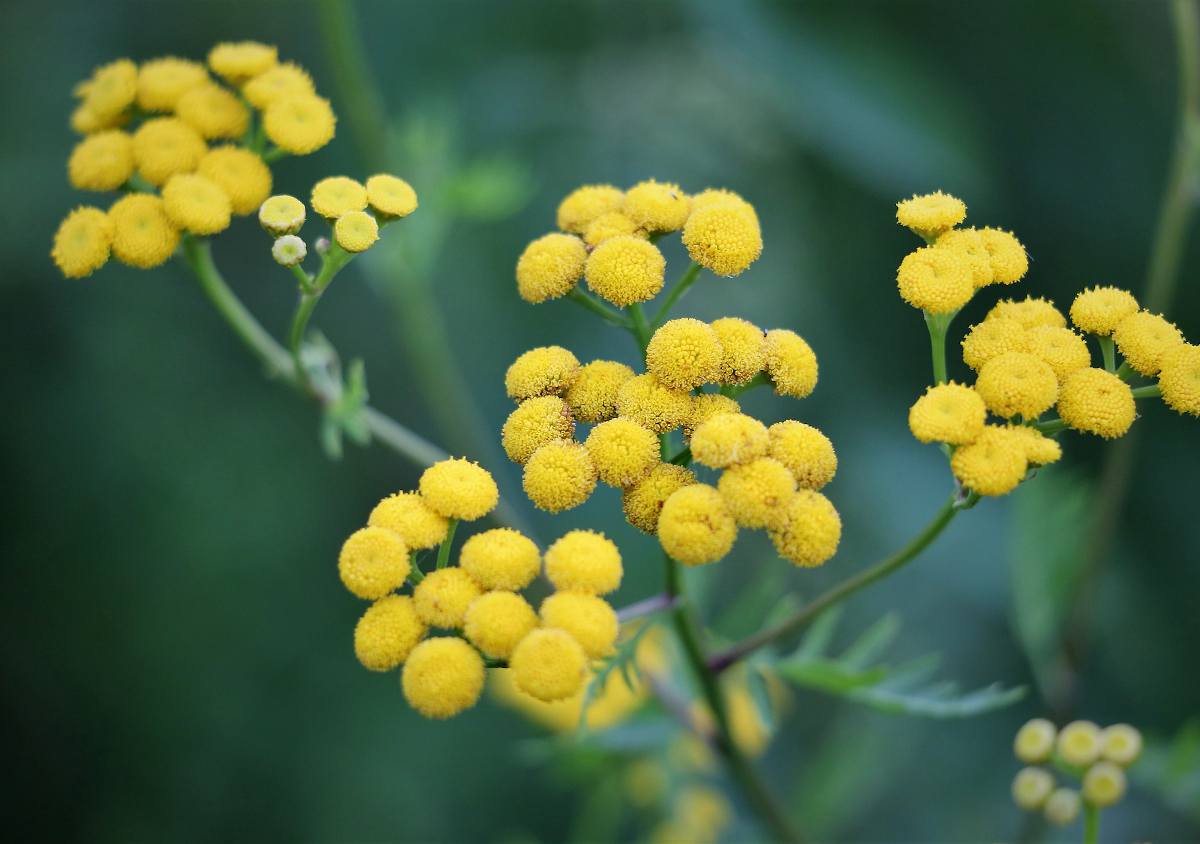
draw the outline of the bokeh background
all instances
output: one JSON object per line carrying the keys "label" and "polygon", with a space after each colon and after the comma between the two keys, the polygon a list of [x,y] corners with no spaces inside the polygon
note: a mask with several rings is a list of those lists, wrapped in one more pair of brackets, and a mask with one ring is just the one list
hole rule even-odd
{"label": "bokeh background", "polygon": [[[347,357],[365,357],[373,401],[427,437],[490,467],[543,542],[577,526],[602,527],[624,547],[628,573],[617,604],[658,591],[654,546],[619,519],[618,496],[603,488],[584,508],[551,519],[531,512],[498,448],[506,364],[531,345],[564,343],[580,356],[635,360],[631,340],[564,301],[530,308],[515,296],[512,267],[524,243],[550,229],[559,197],[581,182],[632,183],[646,177],[735,188],[759,207],[767,247],[761,260],[739,280],[703,279],[680,311],[706,319],[729,313],[803,333],[821,357],[818,392],[799,405],[756,395],[749,405],[771,420],[795,415],[826,430],[840,450],[841,473],[828,490],[846,521],[842,551],[822,571],[789,571],[758,538],[694,583],[723,636],[747,632],[782,589],[809,596],[905,541],[937,508],[950,483],[941,454],[910,439],[905,411],[929,376],[922,320],[895,296],[893,271],[914,240],[893,222],[896,199],[939,187],[966,198],[972,223],[1015,229],[1034,260],[1020,291],[1067,303],[1080,287],[1100,282],[1142,289],[1175,120],[1177,83],[1168,6],[1158,2],[511,2],[361,3],[357,23],[389,122],[386,145],[355,136],[329,49],[330,10],[295,2],[14,2],[5,7],[0,170],[5,411],[0,417],[4,488],[0,606],[10,829],[23,838],[114,840],[562,841],[644,837],[646,828],[619,799],[600,828],[584,824],[606,771],[548,762],[542,730],[492,701],[449,723],[425,723],[405,706],[394,678],[364,672],[353,659],[350,634],[361,606],[337,584],[335,552],[381,495],[414,485],[419,471],[381,447],[351,447],[339,463],[321,454],[316,411],[263,375],[178,264],[147,273],[111,265],[86,282],[63,282],[46,254],[56,222],[81,199],[65,183],[71,85],[114,57],[203,56],[216,40],[260,38],[309,68],[343,115],[336,141],[317,155],[277,165],[277,188],[301,195],[324,174],[364,174],[382,158],[421,192],[422,211],[385,236],[398,245],[350,268],[322,304],[316,322]],[[941,653],[943,675],[972,688],[995,681],[1031,688],[1019,705],[964,722],[894,717],[801,691],[762,764],[772,785],[809,833],[838,841],[991,841],[1035,837],[1009,799],[1012,733],[1024,719],[1045,712],[1138,724],[1156,745],[1127,802],[1105,816],[1107,840],[1200,840],[1200,807],[1193,766],[1199,755],[1200,530],[1197,523],[1198,425],[1151,402],[1144,410],[1130,487],[1085,606],[1084,647],[1067,674],[1037,626],[1060,610],[1076,550],[1091,529],[1084,503],[1104,462],[1104,445],[1068,436],[1066,460],[1006,500],[982,502],[913,567],[853,601],[841,624],[847,639],[892,610],[904,624],[890,659]],[[272,264],[261,231],[241,220],[214,247],[231,283],[271,329],[283,330],[294,299],[290,276]],[[1200,252],[1189,242],[1170,314],[1193,341],[1200,337]],[[960,332],[997,298],[986,292],[958,320]],[[720,596],[750,589],[739,618]],[[744,818],[726,840],[754,840]],[[1078,826],[1050,839],[1078,840]]]}

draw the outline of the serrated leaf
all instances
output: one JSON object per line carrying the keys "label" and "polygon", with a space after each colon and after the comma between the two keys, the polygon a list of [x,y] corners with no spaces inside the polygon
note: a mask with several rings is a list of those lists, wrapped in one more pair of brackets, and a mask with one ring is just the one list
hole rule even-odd
{"label": "serrated leaf", "polygon": [[890,613],[880,619],[863,633],[843,654],[840,661],[844,664],[855,667],[863,667],[869,664],[893,643],[900,630],[900,620],[896,614]]}
{"label": "serrated leaf", "polygon": [[887,676],[887,670],[881,667],[868,670],[858,670],[831,660],[815,659],[799,662],[778,663],[776,670],[785,678],[802,685],[836,693],[847,692],[855,688],[880,684]]}
{"label": "serrated leaf", "polygon": [[821,614],[812,624],[796,650],[789,659],[809,659],[823,656],[827,651],[841,616],[841,607],[836,607]]}
{"label": "serrated leaf", "polygon": [[585,689],[580,711],[578,729],[581,733],[587,730],[587,717],[589,708],[606,686],[614,672],[619,672],[622,680],[632,692],[635,688],[636,682],[640,676],[636,660],[638,647],[642,638],[654,625],[654,621],[646,621],[626,640],[618,643],[615,653],[597,669],[590,679]]}
{"label": "serrated leaf", "polygon": [[931,697],[918,693],[896,692],[879,686],[852,690],[846,695],[851,699],[886,713],[944,719],[972,717],[1011,705],[1023,698],[1026,693],[1025,687],[1005,688],[998,683],[957,697],[947,696],[942,692]]}

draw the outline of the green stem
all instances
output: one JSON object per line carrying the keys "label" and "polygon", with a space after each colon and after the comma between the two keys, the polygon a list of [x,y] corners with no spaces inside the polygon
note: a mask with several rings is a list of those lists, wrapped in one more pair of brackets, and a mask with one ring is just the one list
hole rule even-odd
{"label": "green stem", "polygon": [[772,383],[768,375],[764,372],[760,372],[750,380],[742,384],[723,386],[720,391],[722,394],[735,399],[752,389],[762,386],[768,386]]}
{"label": "green stem", "polygon": [[[293,388],[302,389],[302,385],[288,351],[276,341],[245,307],[225,282],[213,260],[208,241],[184,234],[182,250],[185,262],[216,309],[246,346],[263,362],[271,378],[279,378]],[[369,406],[364,408],[364,418],[373,438],[418,466],[427,466],[447,458],[445,452],[378,410]],[[514,516],[510,507],[502,501],[497,510],[498,520],[510,524]],[[323,405],[333,401],[334,397],[313,394],[313,398]]]}
{"label": "green stem", "polygon": [[947,383],[947,370],[945,346],[946,335],[949,327],[957,312],[946,314],[936,314],[924,312],[925,319],[931,343],[932,365],[935,384]]}
{"label": "green stem", "polygon": [[697,279],[702,268],[699,264],[693,262],[677,282],[673,286],[651,321],[652,328],[656,329],[664,323],[669,315],[672,308]]}
{"label": "green stem", "polygon": [[1097,808],[1089,804],[1085,803],[1084,810],[1084,835],[1083,844],[1098,844],[1100,813]]}
{"label": "green stem", "polygon": [[357,15],[353,3],[348,0],[319,0],[317,7],[320,31],[339,95],[340,107],[349,125],[351,135],[363,164],[370,173],[387,169],[387,126],[386,113],[379,90],[366,62],[367,53],[360,41]]}
{"label": "green stem", "polygon": [[287,151],[276,146],[272,146],[264,151],[261,156],[265,163],[270,164],[280,160],[289,154]]}
{"label": "green stem", "polygon": [[709,667],[713,672],[720,673],[759,648],[798,632],[823,612],[861,590],[895,572],[914,559],[939,536],[959,511],[973,506],[978,498],[973,492],[965,497],[953,493],[934,517],[919,534],[900,550],[869,568],[837,585],[807,604],[786,620],[755,634],[710,658]]}
{"label": "green stem", "polygon": [[439,548],[436,563],[436,569],[442,569],[446,567],[449,561],[455,534],[458,524],[458,519],[450,519],[446,535]]}
{"label": "green stem", "polygon": [[347,252],[334,242],[322,257],[322,263],[316,278],[303,287],[299,303],[293,317],[289,333],[289,349],[295,370],[303,388],[308,391],[313,391],[312,381],[302,359],[304,336],[319,299],[337,274],[355,256]]}
{"label": "green stem", "polygon": [[1116,370],[1114,342],[1110,336],[1098,336],[1097,341],[1101,351],[1105,369],[1109,372],[1115,372]]}
{"label": "green stem", "polygon": [[1059,418],[1055,418],[1049,420],[1032,423],[1031,426],[1043,434],[1049,435],[1061,432],[1070,426],[1065,421]]}
{"label": "green stem", "polygon": [[631,324],[631,331],[638,343],[643,357],[650,340],[651,332],[641,303],[634,303],[626,308]]}
{"label": "green stem", "polygon": [[1120,366],[1115,371],[1116,375],[1123,380],[1128,381],[1136,377],[1138,373],[1132,367],[1127,360],[1122,362]]}
{"label": "green stem", "polygon": [[1134,388],[1130,391],[1135,399],[1146,398],[1156,398],[1161,396],[1161,392],[1158,384],[1152,384]]}
{"label": "green stem", "polygon": [[588,294],[577,286],[568,293],[566,297],[601,317],[608,323],[628,330],[632,330],[632,322],[625,315]]}
{"label": "green stem", "polygon": [[782,842],[794,842],[800,840],[783,811],[776,802],[733,737],[727,709],[715,672],[708,667],[699,640],[696,622],[684,595],[678,562],[664,554],[667,596],[673,600],[672,618],[676,633],[689,666],[697,681],[716,724],[716,746],[733,778],[755,810],[767,825],[775,839]]}

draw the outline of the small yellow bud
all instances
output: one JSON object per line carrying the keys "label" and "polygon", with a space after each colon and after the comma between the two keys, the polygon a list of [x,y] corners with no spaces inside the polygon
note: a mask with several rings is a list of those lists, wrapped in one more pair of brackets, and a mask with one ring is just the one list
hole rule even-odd
{"label": "small yellow bud", "polygon": [[1017,487],[1024,477],[1028,467],[1025,442],[1008,435],[1006,430],[997,426],[986,426],[975,440],[956,449],[951,459],[952,472],[964,486],[982,496],[999,496],[1007,494]]}
{"label": "small yellow bud", "polygon": [[712,487],[704,484],[694,484],[677,490],[664,502],[658,524],[658,536],[664,550],[670,557],[685,565],[692,566],[714,562],[728,555],[736,539],[737,526],[720,493]]}
{"label": "small yellow bud", "polygon": [[1041,768],[1027,767],[1019,771],[1013,781],[1011,790],[1013,799],[1017,806],[1027,811],[1033,811],[1041,809],[1054,789],[1054,778],[1049,772]]}
{"label": "small yellow bud", "polygon": [[471,537],[462,545],[459,565],[484,589],[517,591],[526,587],[535,579],[540,569],[541,555],[535,543],[517,531],[510,528],[502,527],[482,532]]}
{"label": "small yellow bud", "polygon": [[616,545],[599,532],[584,530],[573,530],[564,535],[548,548],[545,555],[546,576],[557,590],[602,595],[615,591],[620,585],[623,573],[621,557]]}
{"label": "small yellow bud", "polygon": [[832,442],[818,428],[793,420],[787,420],[770,426],[769,431],[769,456],[780,462],[790,470],[800,488],[819,490],[831,481],[836,474],[838,461]]}
{"label": "small yellow bud", "polygon": [[1023,300],[1017,301],[1008,299],[998,301],[985,316],[985,320],[1000,318],[1015,320],[1028,330],[1043,325],[1058,327],[1066,327],[1066,319],[1051,301],[1043,298],[1027,297]]}
{"label": "small yellow bud", "polygon": [[1138,759],[1141,753],[1143,746],[1142,734],[1135,728],[1126,724],[1117,724],[1105,728],[1102,733],[1102,755],[1105,760],[1127,767]]}
{"label": "small yellow bud", "polygon": [[1074,721],[1062,728],[1058,735],[1056,745],[1059,755],[1067,764],[1078,767],[1085,767],[1094,763],[1099,757],[1102,749],[1100,728],[1090,721]]}
{"label": "small yellow bud", "polygon": [[585,502],[596,488],[597,470],[586,448],[577,442],[563,439],[549,442],[538,448],[525,464],[522,481],[524,490],[531,501],[540,509],[553,513],[571,509]]}
{"label": "small yellow bud", "polygon": [[628,190],[625,195],[622,211],[641,228],[649,232],[667,232],[676,231],[684,227],[689,215],[691,205],[688,197],[676,183],[660,183],[651,179],[639,183]]}
{"label": "small yellow bud", "polygon": [[832,504],[823,494],[810,490],[798,490],[786,504],[781,526],[769,532],[773,543],[780,556],[801,567],[813,567],[821,565],[835,555],[839,544],[842,528],[839,514]]}
{"label": "small yellow bud", "polygon": [[1116,327],[1112,335],[1118,349],[1129,365],[1142,375],[1153,376],[1159,372],[1164,354],[1184,343],[1183,335],[1177,327],[1161,316],[1143,310],[1124,318]]}
{"label": "small yellow bud", "polygon": [[617,392],[617,410],[619,414],[656,433],[665,433],[683,425],[691,417],[694,397],[685,391],[672,389],[663,384],[651,372],[632,377],[623,383]]}
{"label": "small yellow bud", "polygon": [[410,550],[420,550],[435,547],[443,541],[448,531],[448,520],[428,506],[420,494],[416,492],[399,492],[381,500],[370,513],[367,525],[392,530],[401,536]]}
{"label": "small yellow bud", "polygon": [[458,714],[473,706],[481,695],[485,679],[484,663],[478,652],[462,639],[447,637],[435,637],[422,642],[415,647],[406,660],[402,674],[402,686],[405,697],[413,708],[428,719],[445,719]]}
{"label": "small yellow bud", "polygon": [[492,591],[475,598],[469,606],[464,617],[464,633],[469,641],[491,658],[507,660],[518,643],[537,627],[539,618],[527,601],[519,595],[506,591]]}
{"label": "small yellow bud", "polygon": [[975,290],[971,266],[963,255],[953,250],[923,247],[911,253],[904,258],[897,272],[897,285],[902,299],[913,307],[934,314],[949,314],[958,311],[972,298]]}
{"label": "small yellow bud", "polygon": [[1085,801],[1098,808],[1106,808],[1120,801],[1126,790],[1126,777],[1122,768],[1112,762],[1100,761],[1090,767],[1084,775],[1082,786],[1082,794]]}
{"label": "small yellow bud", "polygon": [[359,253],[365,251],[377,242],[379,235],[378,224],[374,217],[364,211],[348,211],[337,218],[334,227],[334,237],[339,246],[347,252],[352,253]]}
{"label": "small yellow bud", "polygon": [[765,339],[766,370],[774,385],[775,391],[778,395],[804,399],[814,390],[818,380],[818,363],[815,354],[805,340],[793,331],[782,329],[767,331]]}
{"label": "small yellow bud", "polygon": [[374,671],[389,671],[403,663],[426,632],[426,626],[416,612],[412,598],[393,594],[385,596],[371,605],[359,620],[354,631],[354,645],[356,657],[365,668]]}
{"label": "small yellow bud", "polygon": [[480,587],[462,568],[448,567],[428,573],[416,586],[413,591],[414,606],[421,619],[431,626],[447,629],[462,628],[468,607],[481,593]]}
{"label": "small yellow bud", "polygon": [[491,512],[498,502],[498,488],[490,473],[477,464],[465,459],[452,458],[438,462],[424,471],[419,482],[420,491],[426,504],[436,513],[448,518],[471,521],[481,518]]}
{"label": "small yellow bud", "polygon": [[1009,352],[991,359],[981,369],[975,385],[975,390],[991,412],[1005,419],[1020,415],[1027,419],[1035,419],[1056,403],[1058,396],[1058,381],[1054,371],[1051,367],[1033,354],[1021,352]]}
{"label": "small yellow bud", "polygon": [[393,531],[375,527],[366,527],[355,532],[343,543],[338,560],[338,570],[342,581],[348,590],[358,597],[369,600],[377,600],[401,586],[407,578],[410,570],[409,550],[401,537]]}
{"label": "small yellow bud", "polygon": [[1179,413],[1200,416],[1200,346],[1186,344],[1182,344],[1162,354],[1158,383],[1162,398],[1167,405]]}
{"label": "small yellow bud", "polygon": [[594,424],[614,418],[617,414],[617,398],[620,387],[635,376],[630,366],[614,361],[598,360],[587,364],[580,368],[578,376],[565,393],[565,398],[577,421]]}
{"label": "small yellow bud", "polygon": [[963,222],[966,216],[966,206],[962,201],[948,194],[939,191],[925,195],[915,195],[911,198],[897,203],[897,212],[896,216],[898,223],[924,238],[931,239]]}
{"label": "small yellow bud", "polygon": [[1078,817],[1081,810],[1081,800],[1078,792],[1068,788],[1057,788],[1046,800],[1043,811],[1046,818],[1050,823],[1059,826],[1067,826],[1073,823]]}
{"label": "small yellow bud", "polygon": [[549,395],[563,395],[579,376],[580,368],[578,359],[568,350],[560,346],[546,346],[532,349],[520,355],[508,369],[505,378],[505,385],[508,396],[518,402],[538,396]]}
{"label": "small yellow bud", "polygon": [[611,605],[603,599],[593,595],[571,592],[558,592],[544,599],[540,609],[540,615],[543,627],[563,630],[572,636],[582,647],[589,658],[599,659],[612,655],[619,628],[617,616]]}
{"label": "small yellow bud", "polygon": [[1084,368],[1073,373],[1063,382],[1057,404],[1057,409],[1062,419],[1073,429],[1090,433],[1109,439],[1120,437],[1128,431],[1136,417],[1135,401],[1128,385],[1114,374],[1098,368]]}
{"label": "small yellow bud", "polygon": [[558,396],[551,395],[526,399],[511,413],[502,428],[502,445],[510,459],[519,464],[525,464],[533,454],[543,445],[554,440],[569,439],[573,436],[575,424],[566,402]]}
{"label": "small yellow bud", "polygon": [[263,228],[271,235],[278,236],[289,234],[294,234],[300,230],[305,221],[306,213],[304,204],[294,197],[287,195],[277,195],[269,198],[263,202],[259,209],[259,221]]}
{"label": "small yellow bud", "polygon": [[1135,297],[1128,291],[1113,287],[1097,287],[1079,292],[1072,304],[1069,312],[1071,320],[1077,328],[1086,332],[1102,336],[1110,336],[1121,321],[1139,311],[1140,307]]}
{"label": "small yellow bud", "polygon": [[776,528],[781,526],[787,517],[787,504],[796,490],[796,480],[790,470],[782,463],[769,457],[764,457],[730,467],[723,472],[718,482],[718,489],[729,512],[740,528]]}
{"label": "small yellow bud", "polygon": [[519,258],[516,267],[516,277],[518,293],[524,300],[536,304],[565,295],[573,289],[582,276],[587,255],[585,245],[577,236],[552,232],[529,243]]}
{"label": "small yellow bud", "polygon": [[751,461],[766,455],[770,446],[770,438],[766,426],[752,417],[741,413],[721,413],[710,418],[697,427],[691,439],[691,449],[694,460],[702,465],[717,469]]}
{"label": "small yellow bud", "polygon": [[928,388],[925,394],[909,409],[909,426],[915,438],[922,442],[941,442],[957,445],[973,442],[983,432],[988,410],[983,400],[974,389],[951,382]]}
{"label": "small yellow bud", "polygon": [[285,267],[291,267],[299,265],[303,262],[307,254],[307,247],[303,239],[295,235],[284,235],[276,239],[272,245],[271,254],[276,263]]}
{"label": "small yellow bud", "polygon": [[636,483],[659,462],[660,443],[654,433],[626,418],[616,418],[596,425],[587,438],[585,446],[601,481],[611,486],[623,489]]}
{"label": "small yellow bud", "polygon": [[658,521],[664,503],[675,491],[696,482],[695,473],[684,467],[667,463],[659,463],[639,482],[625,490],[622,497],[623,510],[626,518],[633,526],[646,533],[654,535],[657,531]]}
{"label": "small yellow bud", "polygon": [[736,385],[748,382],[761,372],[766,365],[765,333],[758,326],[743,319],[729,317],[713,321],[711,325],[721,345],[722,356],[718,369],[718,382],[725,385]]}
{"label": "small yellow bud", "polygon": [[1019,760],[1031,765],[1046,763],[1053,755],[1057,731],[1054,725],[1047,719],[1035,718],[1025,723],[1019,730],[1014,739],[1014,753]]}
{"label": "small yellow bud", "polygon": [[586,185],[572,191],[560,204],[557,211],[557,225],[563,231],[578,234],[584,234],[590,224],[603,215],[620,211],[625,197],[624,192],[612,185]]}
{"label": "small yellow bud", "polygon": [[587,672],[587,657],[581,645],[564,630],[540,628],[532,631],[521,640],[514,650],[509,662],[516,688],[537,699],[546,702],[568,699],[582,687]]}
{"label": "small yellow bud", "polygon": [[723,349],[717,334],[711,326],[699,320],[688,318],[669,320],[655,332],[646,349],[647,370],[668,388],[685,391],[716,381],[723,356]]}
{"label": "small yellow bud", "polygon": [[618,235],[610,238],[596,246],[586,261],[584,274],[589,288],[606,300],[619,307],[650,300],[662,290],[665,278],[665,259],[657,246],[642,238],[630,235]]}

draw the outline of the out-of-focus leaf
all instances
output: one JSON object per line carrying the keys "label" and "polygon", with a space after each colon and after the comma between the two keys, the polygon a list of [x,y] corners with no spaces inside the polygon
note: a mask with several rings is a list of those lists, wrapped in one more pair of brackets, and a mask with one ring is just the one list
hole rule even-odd
{"label": "out-of-focus leaf", "polygon": [[508,155],[496,155],[469,162],[455,175],[446,187],[446,204],[457,217],[483,222],[491,222],[509,217],[525,206],[533,194],[534,180],[528,167],[522,162]]}
{"label": "out-of-focus leaf", "polygon": [[636,660],[638,648],[642,638],[654,625],[654,620],[649,620],[639,626],[630,637],[618,643],[615,654],[605,662],[592,676],[585,690],[580,712],[579,732],[587,731],[587,716],[590,705],[605,688],[614,671],[620,673],[622,680],[632,691],[639,675],[639,670]]}
{"label": "out-of-focus leaf", "polygon": [[900,622],[894,615],[885,616],[869,628],[836,659],[825,655],[837,621],[835,613],[827,613],[818,619],[798,649],[773,667],[781,676],[797,685],[837,695],[886,713],[933,718],[960,718],[974,716],[1015,703],[1025,695],[1024,687],[1006,688],[998,683],[960,695],[955,684],[947,681],[924,685],[937,667],[937,655],[925,656],[892,669],[884,665],[869,666],[892,643],[899,632]]}
{"label": "out-of-focus leaf", "polygon": [[1024,485],[1015,502],[1012,549],[1013,621],[1020,642],[1031,664],[1038,685],[1044,693],[1052,687],[1055,664],[1071,597],[1075,591],[1082,561],[1080,552],[1088,519],[1092,491],[1084,480],[1059,472],[1043,472],[1036,483]]}
{"label": "out-of-focus leaf", "polygon": [[1142,758],[1130,770],[1131,775],[1140,786],[1155,791],[1166,805],[1200,823],[1200,719],[1191,719],[1169,741],[1148,736]]}

